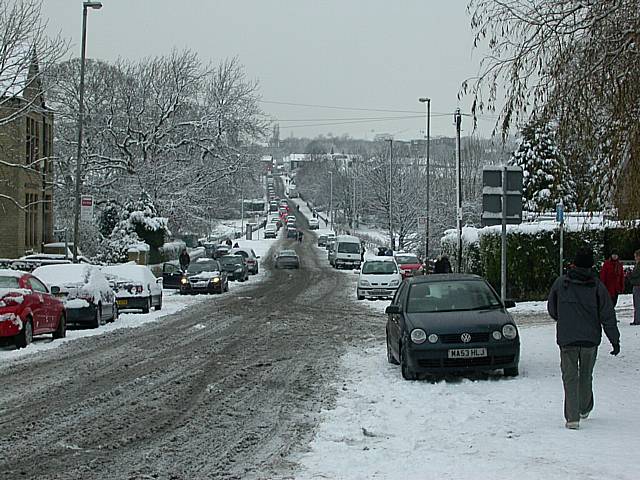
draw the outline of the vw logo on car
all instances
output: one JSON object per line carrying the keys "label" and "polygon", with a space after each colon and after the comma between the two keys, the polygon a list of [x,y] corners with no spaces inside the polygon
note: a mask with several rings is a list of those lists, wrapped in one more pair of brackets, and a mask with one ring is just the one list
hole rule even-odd
{"label": "vw logo on car", "polygon": [[461,341],[464,343],[469,343],[471,340],[471,335],[468,333],[463,333],[461,336]]}

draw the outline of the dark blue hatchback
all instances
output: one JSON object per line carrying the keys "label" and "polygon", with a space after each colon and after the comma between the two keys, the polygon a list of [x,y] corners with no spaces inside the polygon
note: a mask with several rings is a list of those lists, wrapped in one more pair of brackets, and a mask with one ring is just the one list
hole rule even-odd
{"label": "dark blue hatchback", "polygon": [[519,334],[516,325],[506,308],[516,305],[510,301],[503,303],[488,282],[480,276],[461,274],[444,274],[410,278],[402,283],[391,304],[387,309],[386,339],[388,362],[401,365],[402,378],[413,381],[421,373],[434,375],[451,373],[482,372],[501,369],[506,376],[517,376],[520,350]]}

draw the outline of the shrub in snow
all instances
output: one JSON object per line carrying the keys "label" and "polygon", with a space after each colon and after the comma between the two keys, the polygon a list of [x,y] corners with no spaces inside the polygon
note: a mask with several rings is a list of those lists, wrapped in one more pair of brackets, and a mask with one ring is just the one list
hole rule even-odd
{"label": "shrub in snow", "polygon": [[575,203],[575,184],[570,177],[566,162],[564,158],[556,144],[555,133],[549,124],[534,118],[531,122],[522,129],[522,139],[518,148],[514,153],[509,162],[512,165],[520,166],[523,170],[523,209],[533,212],[553,211],[560,198],[568,209],[573,208]]}
{"label": "shrub in snow", "polygon": [[[555,222],[541,222],[508,226],[507,243],[507,269],[508,273],[507,296],[515,300],[542,300],[546,298],[551,285],[559,273],[559,231]],[[622,259],[632,259],[634,250],[640,243],[640,224],[627,226],[616,224],[612,227],[605,227],[587,223],[580,225],[568,225],[564,237],[564,265],[565,269],[571,262],[578,248],[586,244],[593,248],[597,266],[601,263],[613,248],[617,250]],[[466,227],[463,231],[463,271],[483,276],[500,292],[501,262],[501,226],[480,228]],[[456,265],[457,230],[447,230],[441,241],[443,252],[449,255],[452,265]]]}

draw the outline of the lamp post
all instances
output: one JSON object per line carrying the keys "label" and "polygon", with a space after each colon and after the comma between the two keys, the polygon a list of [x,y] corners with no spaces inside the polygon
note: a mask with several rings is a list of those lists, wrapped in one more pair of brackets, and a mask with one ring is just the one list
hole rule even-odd
{"label": "lamp post", "polygon": [[78,135],[76,169],[75,202],[74,221],[73,263],[77,263],[77,254],[79,239],[80,203],[81,191],[81,168],[82,164],[81,157],[83,126],[84,98],[84,73],[86,50],[86,32],[87,12],[88,8],[97,9],[102,8],[102,2],[86,1],[83,4],[82,38],[81,51],[80,82],[79,89]]}
{"label": "lamp post", "polygon": [[329,210],[330,228],[332,232],[333,230],[333,172],[329,170],[330,180],[330,201]]}
{"label": "lamp post", "polygon": [[389,209],[388,207],[389,214],[389,222],[390,242],[390,246],[391,250],[395,250],[395,243],[393,231],[392,203],[392,197],[393,193],[392,189],[393,185],[393,140],[394,139],[390,138],[385,140],[389,142],[390,147],[389,168]]}
{"label": "lamp post", "polygon": [[426,121],[425,130],[426,144],[425,148],[426,166],[426,214],[425,237],[425,262],[428,262],[429,257],[430,211],[430,105],[431,99],[426,97],[419,98],[420,103],[425,103],[425,123]]}

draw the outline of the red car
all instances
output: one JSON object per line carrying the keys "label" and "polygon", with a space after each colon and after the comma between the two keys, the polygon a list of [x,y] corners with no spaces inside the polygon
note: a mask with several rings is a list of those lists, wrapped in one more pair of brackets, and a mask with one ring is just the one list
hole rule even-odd
{"label": "red car", "polygon": [[0,339],[12,339],[17,348],[23,348],[31,343],[35,335],[52,333],[54,339],[66,337],[66,318],[64,305],[62,301],[55,297],[55,292],[50,292],[43,282],[29,273],[12,270],[0,270]]}
{"label": "red car", "polygon": [[423,266],[419,259],[415,255],[407,253],[395,253],[395,259],[398,266],[403,279],[418,275],[423,275]]}

